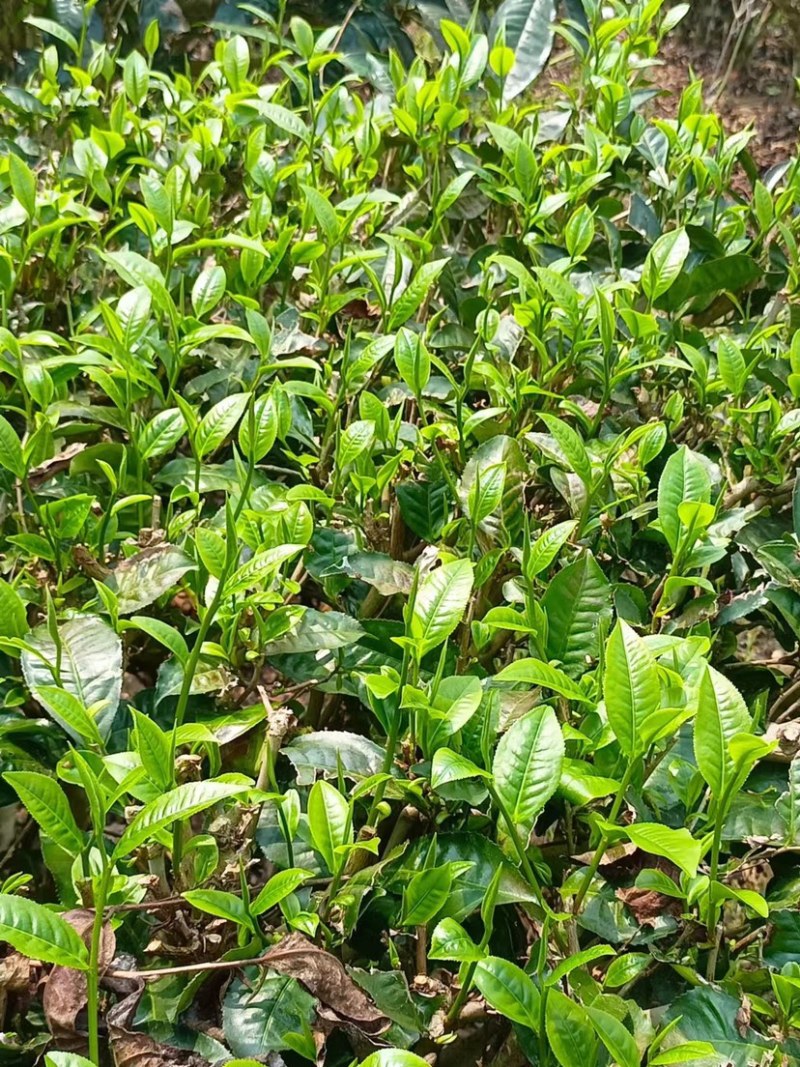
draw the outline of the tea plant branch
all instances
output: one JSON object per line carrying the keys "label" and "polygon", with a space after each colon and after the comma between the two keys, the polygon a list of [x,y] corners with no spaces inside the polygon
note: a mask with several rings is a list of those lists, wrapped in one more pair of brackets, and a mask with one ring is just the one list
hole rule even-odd
{"label": "tea plant branch", "polygon": [[94,916],[91,935],[89,967],[87,978],[87,1005],[89,1032],[89,1058],[98,1067],[100,1063],[99,1040],[99,1000],[100,956],[103,928],[105,920],[105,903],[113,874],[113,862],[104,856],[104,867],[94,903]]}
{"label": "tea plant branch", "polygon": [[[194,644],[185,665],[170,743],[171,764],[174,765],[178,731],[184,722],[193,680],[198,666],[204,643],[225,595],[225,588],[238,556],[238,544],[236,536],[236,519],[244,501],[243,495],[237,507],[237,513],[231,513],[229,507],[226,515],[228,540],[225,559],[213,598],[202,618]],[[175,822],[173,830],[173,845],[172,854],[173,878],[177,875],[182,856],[183,834],[183,823],[180,819]]]}
{"label": "tea plant branch", "polygon": [[[587,892],[598,870],[607,849],[610,839],[606,831],[602,831],[601,837],[583,881],[574,899],[573,906],[573,914],[578,914]],[[626,791],[629,785],[638,762],[630,758],[619,787],[608,820],[610,824],[615,824],[620,812]]]}
{"label": "tea plant branch", "polygon": [[[382,774],[389,774],[392,768],[403,715],[401,708],[403,690],[408,680],[412,664],[411,648],[406,644],[403,648],[400,676],[397,691],[397,707],[393,707],[382,770]],[[409,633],[419,586],[419,570],[415,568],[404,615],[406,637]],[[367,820],[368,825],[373,825],[387,785],[387,779],[378,784],[369,812]]]}
{"label": "tea plant branch", "polygon": [[492,800],[506,825],[507,831],[511,840],[526,878],[536,898],[538,904],[547,914],[551,911],[543,897],[539,882],[528,857],[516,826],[493,784],[487,781],[486,786]]}
{"label": "tea plant branch", "polygon": [[182,965],[148,970],[110,970],[106,972],[106,976],[113,979],[139,979],[148,980],[183,974],[194,974],[215,971],[230,970],[254,966],[269,966],[269,954],[262,954],[261,956],[240,960],[229,960],[208,961],[203,963]]}
{"label": "tea plant branch", "polygon": [[49,525],[45,520],[43,513],[30,483],[29,477],[27,475],[21,480],[24,492],[32,507],[38,524],[53,553],[54,561],[54,565],[58,567],[60,556],[58,546],[52,535]]}

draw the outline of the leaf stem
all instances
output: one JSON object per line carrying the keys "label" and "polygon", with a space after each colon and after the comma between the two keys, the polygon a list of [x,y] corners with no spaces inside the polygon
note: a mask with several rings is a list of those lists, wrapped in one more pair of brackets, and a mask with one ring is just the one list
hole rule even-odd
{"label": "leaf stem", "polygon": [[[609,837],[607,833],[603,832],[582,885],[576,894],[573,905],[573,914],[578,914],[589,887],[595,876],[609,843]],[[621,781],[608,820],[612,824],[616,823],[628,787],[639,760],[631,759],[628,764]]]}
{"label": "leaf stem", "polygon": [[87,1002],[89,1037],[89,1058],[96,1067],[100,1067],[99,1041],[99,964],[104,920],[105,904],[113,872],[113,862],[106,860],[94,901],[94,917],[91,936],[89,968],[87,976]]}
{"label": "leaf stem", "polygon": [[[410,663],[409,651],[406,647],[403,652],[400,680],[398,688],[398,702],[390,725],[382,770],[384,774],[390,773],[394,759],[394,755],[398,740],[402,716],[401,706],[402,692],[407,680]],[[374,826],[378,808],[382,800],[387,782],[383,781],[377,786],[370,809],[367,820],[368,825]]]}
{"label": "leaf stem", "polygon": [[713,896],[713,887],[718,877],[720,850],[725,810],[720,803],[715,810],[715,821],[710,862],[707,912],[706,916],[707,930],[709,941],[714,942],[716,937],[716,920],[717,904]]}
{"label": "leaf stem", "polygon": [[545,901],[537,878],[526,852],[517,829],[504,804],[491,783],[487,787],[492,800],[506,824],[508,833],[519,859],[524,874],[534,892],[539,905],[548,915],[551,911]]}

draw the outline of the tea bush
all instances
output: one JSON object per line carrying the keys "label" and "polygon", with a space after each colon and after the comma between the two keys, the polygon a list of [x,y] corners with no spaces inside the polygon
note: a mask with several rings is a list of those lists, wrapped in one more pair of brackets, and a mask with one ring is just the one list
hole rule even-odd
{"label": "tea bush", "polygon": [[[571,3],[556,24],[553,0],[505,0],[484,33],[477,18],[441,21],[442,47],[405,65],[396,53],[353,61],[339,51],[340,30],[266,20],[221,41],[202,70],[162,70],[156,25],[129,55],[45,19],[38,69],[25,85],[2,86],[0,410],[0,645],[4,855],[0,898],[2,1063],[139,1067],[318,1063],[330,1067],[487,1065],[800,1064],[799,764],[796,661],[800,622],[800,493],[793,493],[800,412],[798,161],[780,162],[760,177],[747,153],[751,131],[727,133],[692,81],[668,118],[653,117],[651,74],[662,38],[687,11],[652,0]],[[562,61],[533,86],[554,44]]]}

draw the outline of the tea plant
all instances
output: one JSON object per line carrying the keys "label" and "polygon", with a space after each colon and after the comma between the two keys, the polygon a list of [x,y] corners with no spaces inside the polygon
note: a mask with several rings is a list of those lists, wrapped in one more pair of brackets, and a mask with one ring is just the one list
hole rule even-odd
{"label": "tea plant", "polygon": [[[758,174],[746,150],[750,134],[725,131],[693,81],[665,119],[653,117],[649,77],[662,38],[687,12],[654,0],[607,4],[505,0],[489,23],[457,10],[408,64],[393,52],[354,72],[335,28],[321,31],[286,13],[220,39],[203,69],[163,70],[155,23],[136,52],[44,20],[39,65],[26,84],[3,87],[0,213],[0,648],[4,817],[0,914],[3,1062],[61,1067],[292,1064],[380,1067],[467,1063],[584,1067],[718,1063],[800,1064],[800,886],[794,860],[800,841],[796,658],[800,627],[800,492],[795,491],[800,384],[798,161]],[[564,80],[530,88],[556,42]]]}

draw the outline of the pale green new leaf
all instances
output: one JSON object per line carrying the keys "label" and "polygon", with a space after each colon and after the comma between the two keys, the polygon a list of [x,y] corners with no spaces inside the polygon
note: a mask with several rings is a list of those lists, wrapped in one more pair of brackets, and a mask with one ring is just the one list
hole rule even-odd
{"label": "pale green new leaf", "polygon": [[45,1067],[95,1067],[89,1060],[76,1053],[64,1052],[57,1052],[49,1052],[45,1058]]}
{"label": "pale green new leaf", "polygon": [[36,215],[36,180],[35,176],[24,160],[12,150],[8,155],[8,170],[13,194],[25,210],[30,220]]}
{"label": "pale green new leaf", "polygon": [[472,939],[465,929],[452,918],[445,918],[438,923],[432,932],[428,956],[432,959],[441,959],[462,962],[473,962],[484,958],[486,954]]}
{"label": "pale green new leaf", "polygon": [[717,800],[721,800],[734,773],[734,763],[729,751],[729,743],[736,734],[748,732],[751,726],[750,716],[742,696],[729,680],[710,666],[706,665],[699,686],[697,711],[694,723],[694,751],[698,768]]}
{"label": "pale green new leaf", "polygon": [[543,530],[531,547],[525,562],[525,576],[530,580],[547,569],[557,556],[560,550],[572,534],[577,526],[576,520],[569,520]]}
{"label": "pale green new leaf", "polygon": [[261,890],[253,901],[250,910],[253,915],[257,916],[274,907],[291,894],[308,878],[313,877],[313,872],[300,868],[291,868],[275,873]]}
{"label": "pale green new leaf", "polygon": [[495,791],[512,821],[526,839],[530,835],[536,818],[558,787],[564,751],[564,740],[555,712],[550,707],[539,707],[514,722],[501,739],[497,747],[492,768]]}
{"label": "pale green new leaf", "polygon": [[106,705],[99,704],[88,708],[76,697],[66,690],[54,685],[42,685],[36,690],[39,698],[56,721],[61,723],[67,732],[83,742],[102,747],[103,741],[93,712]]}
{"label": "pale green new leaf", "polygon": [[561,1067],[585,1067],[596,1062],[597,1039],[584,1008],[557,988],[548,990],[545,1012],[545,1028],[550,1046]]}
{"label": "pale green new leaf", "polygon": [[470,562],[462,559],[447,563],[428,574],[419,585],[410,626],[410,637],[418,642],[420,658],[447,638],[453,631],[464,616],[472,589],[473,581],[473,569]]}
{"label": "pale green new leaf", "polygon": [[607,643],[603,687],[608,719],[624,753],[629,756],[641,755],[647,745],[642,733],[643,723],[658,709],[660,702],[660,688],[656,663],[642,640],[628,624],[619,619]]}
{"label": "pale green new leaf", "polygon": [[577,684],[562,671],[540,660],[533,658],[525,658],[513,662],[499,672],[496,677],[500,681],[524,683],[549,689],[569,700],[587,704],[594,703]]}
{"label": "pale green new leaf", "polygon": [[642,288],[650,301],[654,301],[669,290],[680,274],[690,250],[690,242],[685,230],[681,228],[664,234],[656,240],[646,258],[642,274]]}
{"label": "pale green new leaf", "polygon": [[449,257],[425,263],[421,266],[407,288],[396,301],[392,309],[389,321],[388,328],[391,332],[406,322],[420,306],[431,290],[448,262]]}
{"label": "pale green new leaf", "polygon": [[278,412],[272,394],[266,394],[259,397],[254,404],[252,426],[254,432],[251,440],[251,421],[249,413],[242,419],[239,429],[239,443],[244,455],[249,457],[252,453],[253,459],[257,462],[263,459],[273,446],[277,437],[279,425]]}
{"label": "pale green new leaf", "polygon": [[341,856],[337,855],[337,849],[353,840],[352,826],[350,821],[348,803],[333,785],[326,781],[320,780],[314,784],[309,795],[308,806],[309,827],[314,847],[322,856],[331,873],[335,873],[342,861]]}
{"label": "pale green new leaf", "polygon": [[631,1034],[619,1019],[607,1012],[595,1007],[589,1006],[585,1010],[597,1034],[607,1049],[615,1063],[622,1067],[639,1067],[641,1058],[636,1042]]}
{"label": "pale green new leaf", "polygon": [[196,315],[201,318],[216,307],[225,292],[226,282],[226,274],[224,268],[218,265],[214,265],[202,271],[198,276],[192,288],[191,295],[192,306]]}
{"label": "pale green new leaf", "polygon": [[242,898],[232,893],[214,889],[199,889],[186,892],[182,895],[192,907],[207,914],[232,922],[240,926],[252,926],[251,921]]}
{"label": "pale green new leaf", "polygon": [[450,864],[421,871],[411,878],[403,894],[403,906],[401,918],[401,925],[414,926],[427,924],[441,911],[448,899],[453,879]]}
{"label": "pale green new leaf", "polygon": [[205,781],[182,784],[148,804],[140,811],[122,835],[114,851],[114,858],[119,859],[129,854],[154,835],[157,831],[170,825],[177,819],[186,819],[215,804],[248,791],[252,785],[236,782]]}
{"label": "pale green new leaf", "polygon": [[84,971],[88,968],[88,950],[76,930],[60,916],[42,905],[13,894],[0,893],[0,940],[8,942],[16,950],[29,958]]}
{"label": "pale green new leaf", "polygon": [[144,428],[139,438],[139,451],[143,460],[155,459],[171,451],[179,441],[186,431],[186,427],[182,413],[178,408],[169,408],[157,413]]}
{"label": "pale green new leaf", "polygon": [[717,356],[720,376],[727,389],[737,398],[744,387],[747,376],[747,368],[743,353],[739,347],[731,338],[723,336],[718,341]]}
{"label": "pale green new leaf", "polygon": [[245,410],[249,399],[248,394],[237,393],[224,398],[212,407],[202,419],[197,429],[194,442],[197,455],[201,458],[220,447],[234,429]]}
{"label": "pale green new leaf", "polygon": [[11,472],[16,477],[21,480],[24,476],[26,468],[23,457],[22,446],[15,430],[4,416],[0,415],[0,466]]}
{"label": "pale green new leaf", "polygon": [[404,327],[399,330],[396,338],[394,355],[397,368],[402,378],[415,396],[419,397],[426,386],[430,377],[431,369],[431,359],[422,337]]}
{"label": "pale green new leaf", "polygon": [[392,1048],[386,1048],[371,1054],[361,1062],[360,1067],[430,1067],[428,1061],[408,1051]]}
{"label": "pale green new leaf", "polygon": [[689,830],[685,828],[672,828],[656,823],[636,823],[625,828],[629,839],[639,848],[648,853],[668,859],[686,873],[690,878],[696,875],[702,852],[702,843],[693,838]]}
{"label": "pale green new leaf", "polygon": [[556,985],[573,971],[581,967],[587,966],[595,961],[615,954],[615,949],[605,943],[581,951],[569,956],[554,968],[545,980],[545,986],[551,987]]}
{"label": "pale green new leaf", "polygon": [[0,577],[0,636],[5,637],[22,638],[29,629],[25,604],[18,592],[9,582]]}
{"label": "pale green new leaf", "polygon": [[65,792],[55,779],[41,773],[32,771],[10,771],[3,776],[16,792],[26,809],[48,836],[73,856],[81,854],[85,843],[84,835],[78,828]]}
{"label": "pale green new leaf", "polygon": [[447,748],[439,748],[433,756],[431,771],[431,787],[437,789],[452,782],[478,777],[489,777],[488,773],[479,767],[466,757]]}
{"label": "pale green new leaf", "polygon": [[337,462],[341,470],[355,461],[363,453],[372,446],[375,435],[375,424],[370,420],[354,420],[347,427],[340,439],[337,455]]}
{"label": "pale green new leaf", "polygon": [[591,462],[584,443],[579,434],[566,422],[550,414],[540,412],[539,417],[546,425],[564,457],[568,465],[568,469],[575,473],[586,486],[587,490],[591,488],[592,480]]}
{"label": "pale green new leaf", "polygon": [[679,512],[680,505],[685,501],[708,502],[710,495],[710,481],[705,465],[690,449],[683,445],[667,460],[659,481],[657,503],[659,524],[673,554],[677,549],[682,527]]}
{"label": "pale green new leaf", "polygon": [[789,765],[788,788],[780,797],[776,803],[776,809],[784,824],[785,844],[790,847],[800,843],[800,756],[796,756]]}
{"label": "pale green new leaf", "polygon": [[548,658],[559,661],[567,673],[575,676],[585,673],[590,662],[599,656],[602,628],[611,617],[611,586],[591,553],[585,552],[581,557],[558,572],[548,585],[541,604],[548,620],[547,651]]}

